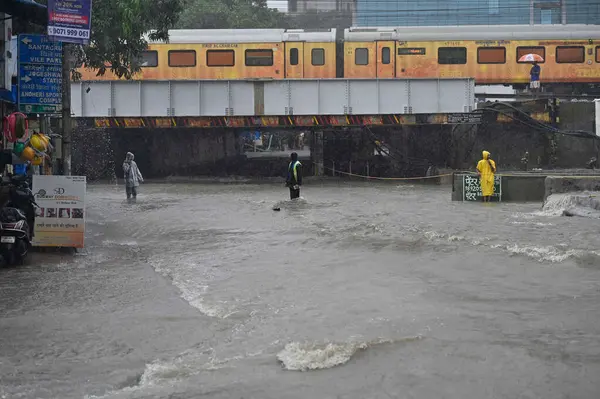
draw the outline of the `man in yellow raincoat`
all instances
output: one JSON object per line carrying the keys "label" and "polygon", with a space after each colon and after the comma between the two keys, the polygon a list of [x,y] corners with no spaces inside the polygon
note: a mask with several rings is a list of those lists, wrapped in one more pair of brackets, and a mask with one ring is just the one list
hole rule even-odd
{"label": "man in yellow raincoat", "polygon": [[487,151],[483,150],[483,159],[479,161],[477,165],[477,169],[480,179],[481,188],[482,190],[483,202],[490,202],[491,197],[494,192],[494,181],[496,170],[496,164],[490,157],[491,154]]}

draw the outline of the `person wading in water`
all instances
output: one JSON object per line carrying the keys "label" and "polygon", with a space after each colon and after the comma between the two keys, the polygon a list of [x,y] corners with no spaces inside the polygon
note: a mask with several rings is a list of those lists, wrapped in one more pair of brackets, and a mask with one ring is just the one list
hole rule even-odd
{"label": "person wading in water", "polygon": [[290,199],[295,199],[300,197],[300,187],[302,184],[302,164],[298,160],[298,154],[294,152],[291,155],[291,161],[288,166],[286,182],[286,186],[290,188]]}
{"label": "person wading in water", "polygon": [[134,154],[130,152],[127,152],[125,161],[123,162],[123,166],[124,176],[126,188],[126,195],[128,200],[132,200],[132,197],[135,202],[137,195],[137,189],[140,183],[144,181],[141,173],[134,159]]}
{"label": "person wading in water", "polygon": [[490,157],[491,154],[487,151],[482,151],[483,159],[478,162],[477,166],[477,170],[480,178],[481,190],[482,190],[483,202],[490,202],[491,197],[494,193],[494,184],[496,169],[496,164]]}

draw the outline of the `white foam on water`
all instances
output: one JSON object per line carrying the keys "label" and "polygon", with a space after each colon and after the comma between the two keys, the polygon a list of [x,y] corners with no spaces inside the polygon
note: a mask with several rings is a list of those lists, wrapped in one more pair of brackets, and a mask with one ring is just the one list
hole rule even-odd
{"label": "white foam on water", "polygon": [[521,221],[511,221],[510,224],[515,225],[533,226],[536,227],[545,227],[554,226],[554,224],[553,223],[549,223],[530,221],[523,222]]}
{"label": "white foam on water", "polygon": [[[150,261],[156,272],[170,279],[175,287],[179,290],[181,297],[191,306],[195,308],[203,314],[207,316],[221,319],[225,319],[237,312],[237,310],[227,303],[214,304],[205,302],[204,296],[208,290],[208,285],[188,280],[185,276],[173,273],[172,270],[165,268],[159,263]],[[181,268],[185,268],[184,264]]]}
{"label": "white foam on water", "polygon": [[577,193],[566,193],[550,195],[546,200],[541,211],[534,213],[535,215],[542,216],[562,216],[565,211],[573,214],[571,215],[592,218],[600,218],[600,192],[579,192]]}
{"label": "white foam on water", "polygon": [[592,254],[593,255],[600,255],[600,252],[575,249],[568,249],[564,250],[550,246],[543,247],[531,246],[520,246],[516,244],[502,246],[492,246],[492,248],[501,248],[506,250],[512,254],[521,254],[537,260],[543,262],[559,263],[571,258],[576,258]]}
{"label": "white foam on water", "polygon": [[101,242],[103,246],[126,246],[131,247],[138,246],[138,242],[133,240],[105,240]]}
{"label": "white foam on water", "polygon": [[210,372],[228,367],[233,362],[257,356],[262,355],[264,351],[258,351],[254,352],[222,359],[217,358],[213,350],[210,349],[205,351],[188,351],[181,354],[174,359],[164,360],[156,360],[145,365],[144,371],[140,377],[138,383],[134,386],[130,386],[114,391],[110,391],[98,396],[86,395],[84,399],[102,399],[128,397],[137,392],[143,392],[153,388],[169,387],[189,378],[192,378],[204,372]]}
{"label": "white foam on water", "polygon": [[445,237],[445,234],[433,231],[427,231],[423,234],[425,238],[429,240],[433,240],[440,239]]}
{"label": "white foam on water", "polygon": [[327,369],[345,364],[358,352],[377,345],[386,344],[390,344],[398,342],[408,342],[422,339],[421,335],[398,340],[384,339],[378,339],[368,342],[354,341],[339,343],[328,342],[322,343],[308,343],[292,342],[285,345],[284,349],[277,354],[277,359],[282,365],[284,369],[292,371],[303,371]]}

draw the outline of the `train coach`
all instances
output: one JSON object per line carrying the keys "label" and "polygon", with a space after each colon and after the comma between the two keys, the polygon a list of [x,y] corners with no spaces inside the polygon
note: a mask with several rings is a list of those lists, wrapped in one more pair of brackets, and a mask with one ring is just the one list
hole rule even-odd
{"label": "train coach", "polygon": [[[525,54],[539,54],[542,58],[542,85],[565,85],[583,92],[600,84],[600,25],[497,25],[491,26],[371,28],[350,28],[340,32],[335,29],[319,30],[250,29],[246,30],[171,30],[169,43],[150,43],[141,60],[141,72],[134,76],[135,80],[257,79],[374,78],[475,78],[476,84],[485,85],[494,84],[511,85],[518,88],[528,83],[530,65],[518,61]],[[98,78],[96,72],[82,68],[82,80],[117,80],[110,72]]]}
{"label": "train coach", "polygon": [[530,64],[518,60],[526,54],[537,54],[543,58],[541,79],[544,86],[566,84],[584,89],[588,85],[600,84],[600,25],[513,25],[505,26],[492,26],[372,28],[356,28],[346,29],[344,35],[344,77],[349,78],[463,78],[472,77],[478,85],[500,84],[520,87],[529,81]]}
{"label": "train coach", "polygon": [[[336,78],[336,29],[317,31],[270,29],[238,29],[236,30],[170,30],[169,43],[150,42],[140,61],[141,71],[132,78],[136,80],[192,80],[215,79],[236,80],[240,79],[329,78]],[[118,78],[108,71],[104,76],[95,76],[97,71],[81,68],[82,80],[114,80]]]}

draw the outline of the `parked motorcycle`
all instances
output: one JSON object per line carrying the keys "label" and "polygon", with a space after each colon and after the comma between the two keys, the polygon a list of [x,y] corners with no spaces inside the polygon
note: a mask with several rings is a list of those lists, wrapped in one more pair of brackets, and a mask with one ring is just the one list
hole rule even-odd
{"label": "parked motorcycle", "polygon": [[37,205],[29,184],[29,178],[26,176],[12,176],[3,179],[0,185],[0,266],[8,265],[23,264],[32,244],[33,234],[35,219],[35,208]]}

